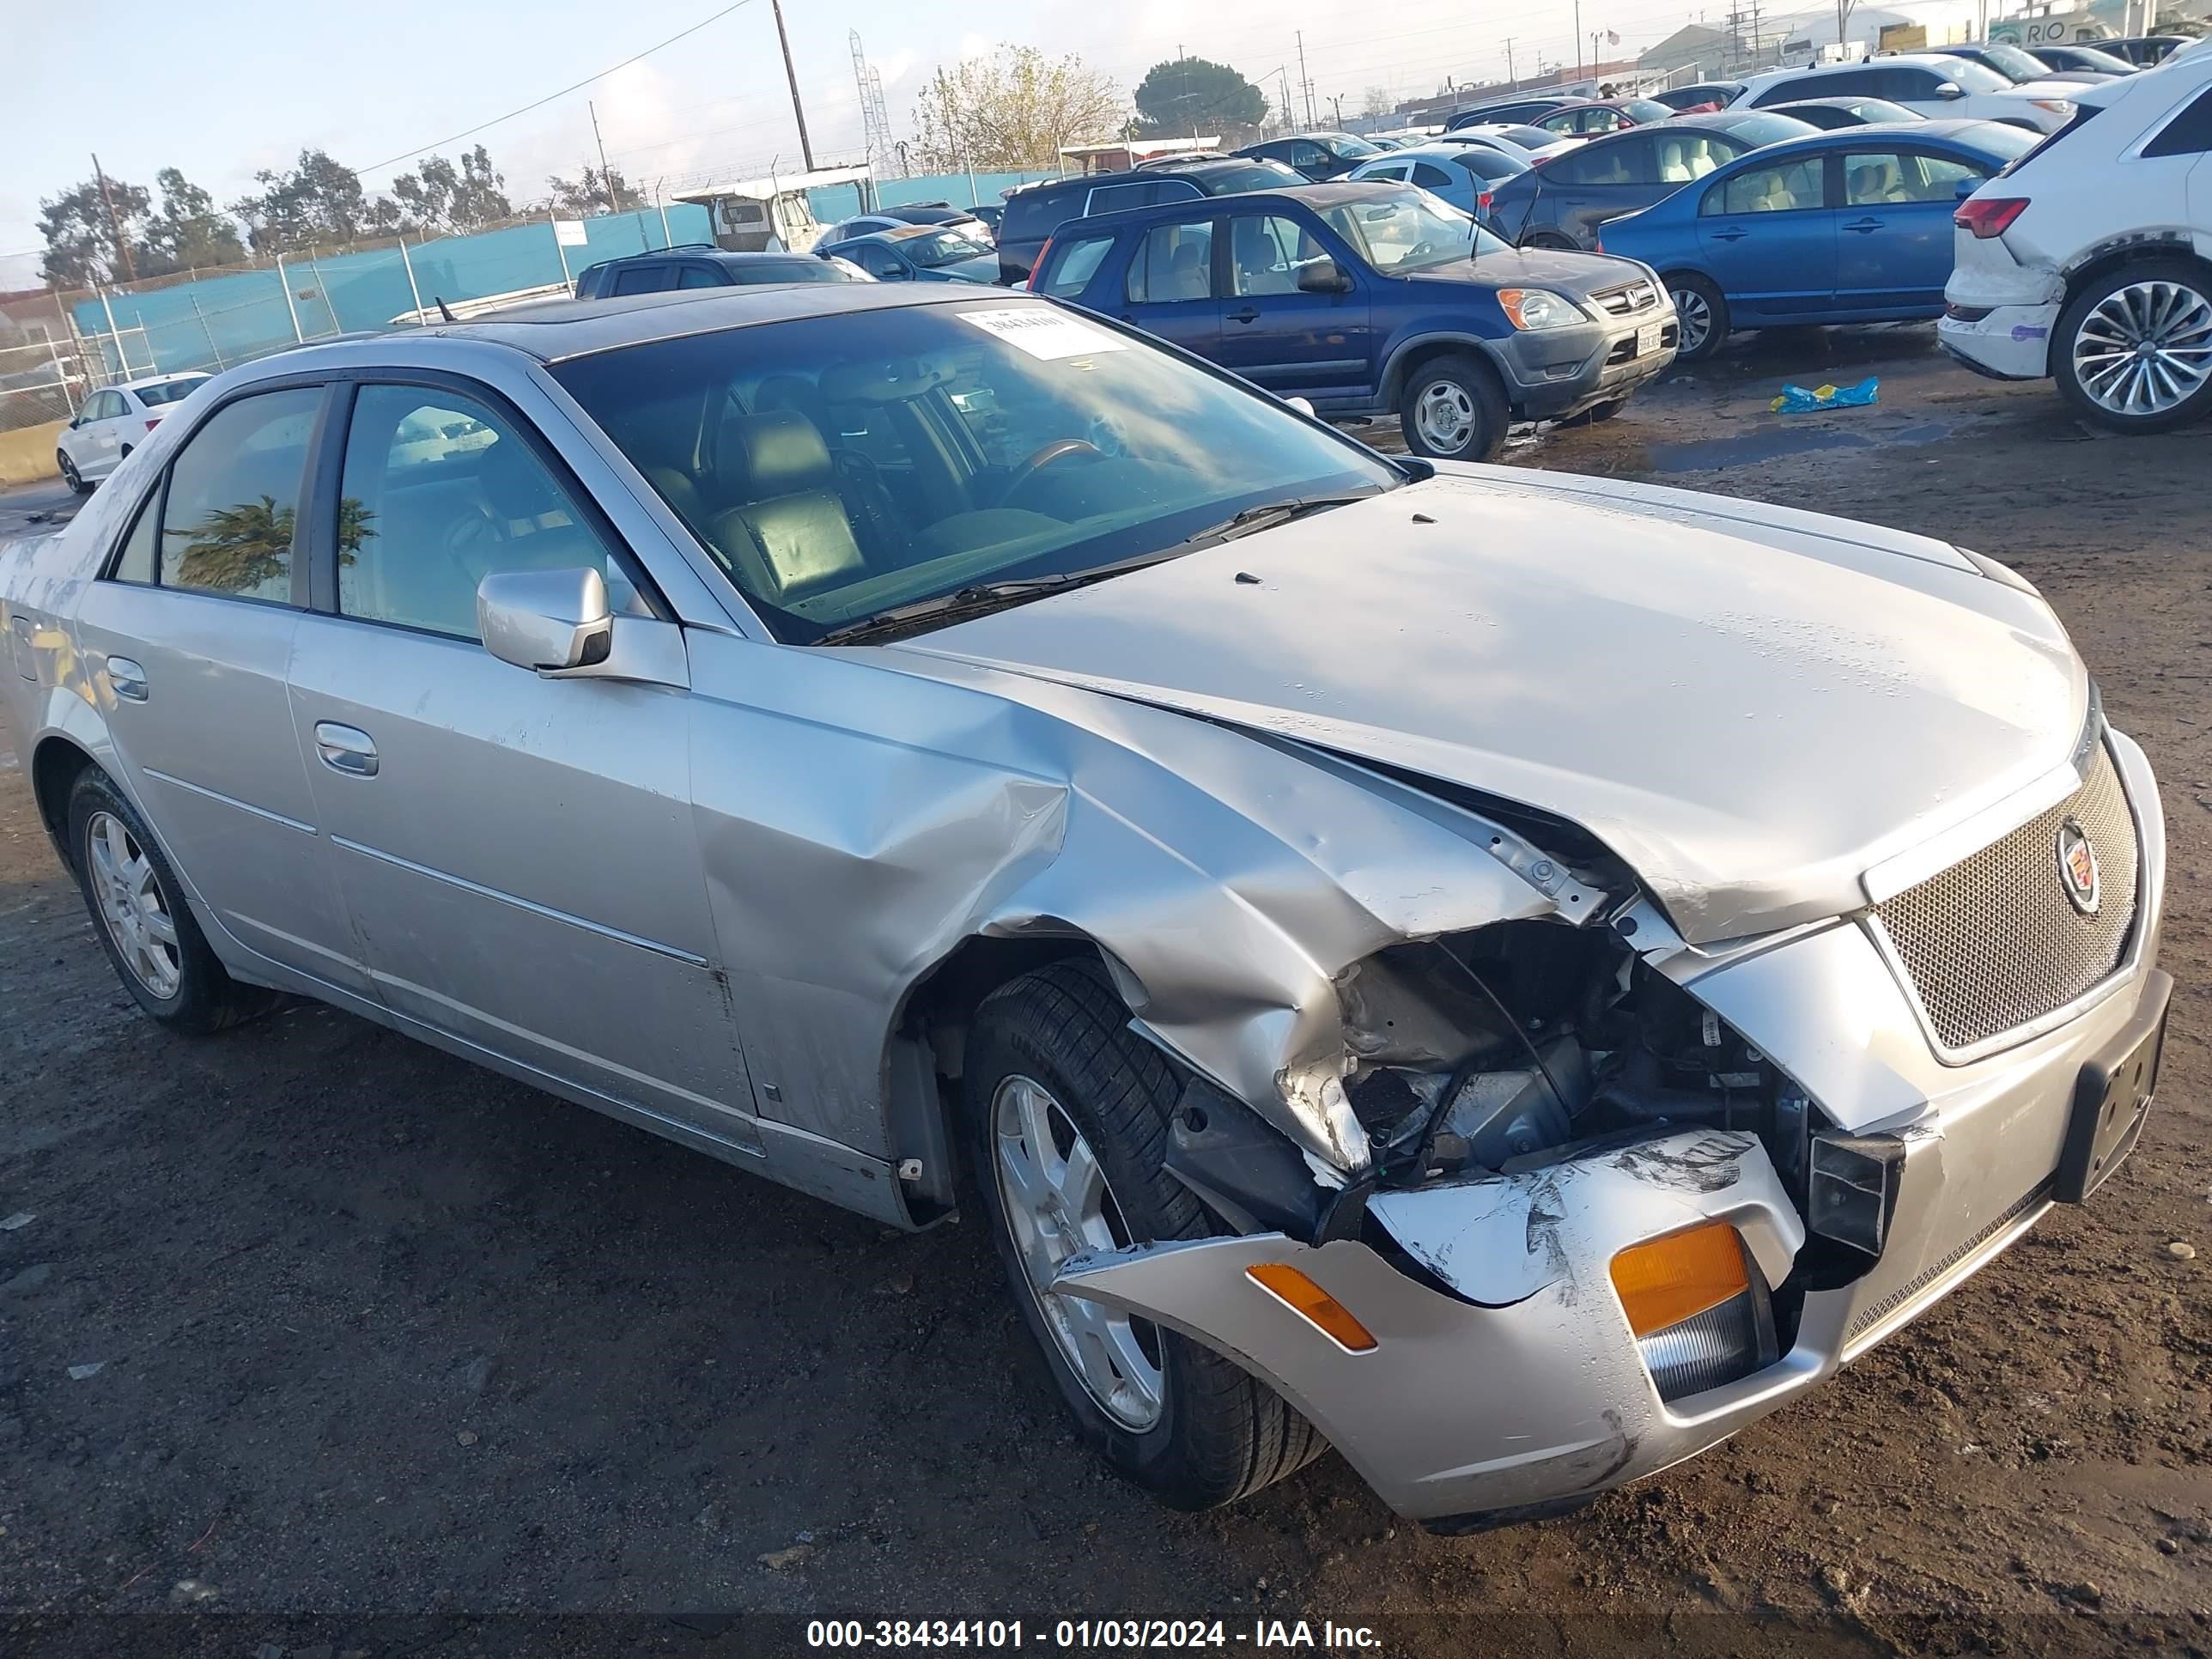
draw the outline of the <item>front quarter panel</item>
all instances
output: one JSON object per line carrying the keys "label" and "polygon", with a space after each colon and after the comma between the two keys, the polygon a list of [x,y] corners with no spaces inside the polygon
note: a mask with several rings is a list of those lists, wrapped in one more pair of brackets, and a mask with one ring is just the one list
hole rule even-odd
{"label": "front quarter panel", "polygon": [[1334,975],[1389,942],[1553,910],[1553,902],[1476,844],[1472,819],[1433,805],[1427,815],[1277,746],[1178,714],[1077,689],[884,647],[794,648],[694,635],[694,800],[715,924],[764,1115],[881,1158],[891,1152],[884,1111],[889,1042],[912,990],[968,939],[1088,939],[1114,966],[1141,1030],[1274,1122],[1321,1167],[1353,1172],[1367,1163],[1366,1139],[1342,1100],[1344,1042]]}

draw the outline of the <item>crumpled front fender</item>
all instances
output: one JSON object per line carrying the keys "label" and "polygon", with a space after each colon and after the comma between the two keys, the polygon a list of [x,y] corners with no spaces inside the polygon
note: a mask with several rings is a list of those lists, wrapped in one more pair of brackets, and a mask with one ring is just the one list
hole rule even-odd
{"label": "crumpled front fender", "polygon": [[[1420,1282],[1365,1243],[1338,1240],[1311,1249],[1278,1233],[1170,1243],[1072,1258],[1054,1279],[1052,1290],[1107,1303],[1171,1327],[1225,1354],[1267,1382],[1314,1422],[1395,1510],[1423,1520],[1521,1508],[1601,1490],[1663,1468],[1717,1441],[1814,1379],[1798,1371],[1774,1370],[1670,1405],[1659,1400],[1609,1279],[1611,1258],[1632,1244],[1712,1218],[1733,1221],[1770,1284],[1780,1282],[1805,1238],[1802,1225],[1761,1145],[1750,1133],[1698,1130],[1611,1149],[1523,1174],[1474,1178],[1375,1196],[1369,1211],[1397,1243],[1456,1294]],[[1247,1275],[1265,1262],[1291,1264],[1322,1285],[1369,1329],[1378,1346],[1358,1354],[1340,1346]]]}

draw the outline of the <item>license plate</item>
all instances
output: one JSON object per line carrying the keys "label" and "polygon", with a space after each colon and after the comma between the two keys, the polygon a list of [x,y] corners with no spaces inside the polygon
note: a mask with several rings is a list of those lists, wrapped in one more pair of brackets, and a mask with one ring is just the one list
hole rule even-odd
{"label": "license plate", "polygon": [[1662,327],[1658,323],[1639,326],[1637,335],[1636,355],[1639,357],[1655,353],[1662,348]]}
{"label": "license plate", "polygon": [[2084,1065],[2078,1076],[2073,1112],[2057,1176],[2054,1196],[2061,1202],[2082,1202],[2110,1176],[2132,1149],[2140,1134],[2157,1085],[2172,981],[2164,973],[2154,973],[2137,1016],[2103,1054]]}

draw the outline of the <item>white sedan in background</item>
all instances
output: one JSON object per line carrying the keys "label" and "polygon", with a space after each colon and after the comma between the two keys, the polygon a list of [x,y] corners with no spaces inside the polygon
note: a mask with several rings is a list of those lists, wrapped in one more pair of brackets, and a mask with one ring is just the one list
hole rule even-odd
{"label": "white sedan in background", "polygon": [[193,372],[137,379],[91,393],[76,416],[58,436],[57,461],[64,481],[77,493],[88,492],[94,482],[108,475],[158,424],[169,410],[211,377],[204,373]]}

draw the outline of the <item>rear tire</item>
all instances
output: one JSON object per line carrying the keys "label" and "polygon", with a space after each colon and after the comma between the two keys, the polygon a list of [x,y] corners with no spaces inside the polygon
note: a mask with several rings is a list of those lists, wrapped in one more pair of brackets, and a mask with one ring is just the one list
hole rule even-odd
{"label": "rear tire", "polygon": [[68,846],[82,893],[103,947],[123,984],[147,1014],[177,1030],[193,1035],[212,1034],[277,1005],[279,994],[232,980],[213,952],[189,908],[173,867],[136,809],[99,768],[88,767],[78,776],[68,799]]}
{"label": "rear tire", "polygon": [[64,483],[73,494],[82,495],[89,492],[92,486],[79,472],[73,460],[64,451],[57,450],[57,459],[60,472]]}
{"label": "rear tire", "polygon": [[2171,429],[2212,414],[2212,270],[2190,259],[2162,258],[2127,264],[2085,288],[2063,309],[2052,340],[2052,373],[2062,397],[2084,418],[2116,433],[2146,434]]}
{"label": "rear tire", "polygon": [[[1073,1249],[1214,1236],[1222,1231],[1190,1191],[1164,1171],[1164,1146],[1181,1081],[1163,1053],[1128,1030],[1128,1013],[1097,964],[1069,960],[1019,976],[987,998],[977,1014],[963,1077],[966,1129],[981,1204],[1017,1304],[1080,1431],[1116,1473],[1174,1509],[1196,1511],[1237,1500],[1298,1469],[1327,1446],[1320,1432],[1268,1387],[1219,1353],[1145,1320],[1086,1317],[1093,1305],[1031,1288]],[[1089,1226],[1065,1227],[1081,1212]]]}
{"label": "rear tire", "polygon": [[1453,354],[1434,358],[1417,368],[1409,378],[1401,398],[1400,416],[1404,440],[1413,454],[1436,459],[1475,462],[1489,460],[1504,443],[1510,414],[1497,374],[1486,362],[1467,355]]}
{"label": "rear tire", "polygon": [[1729,337],[1731,326],[1727,302],[1719,288],[1709,279],[1695,272],[1674,272],[1663,279],[1677,311],[1678,362],[1702,362],[1715,355]]}

